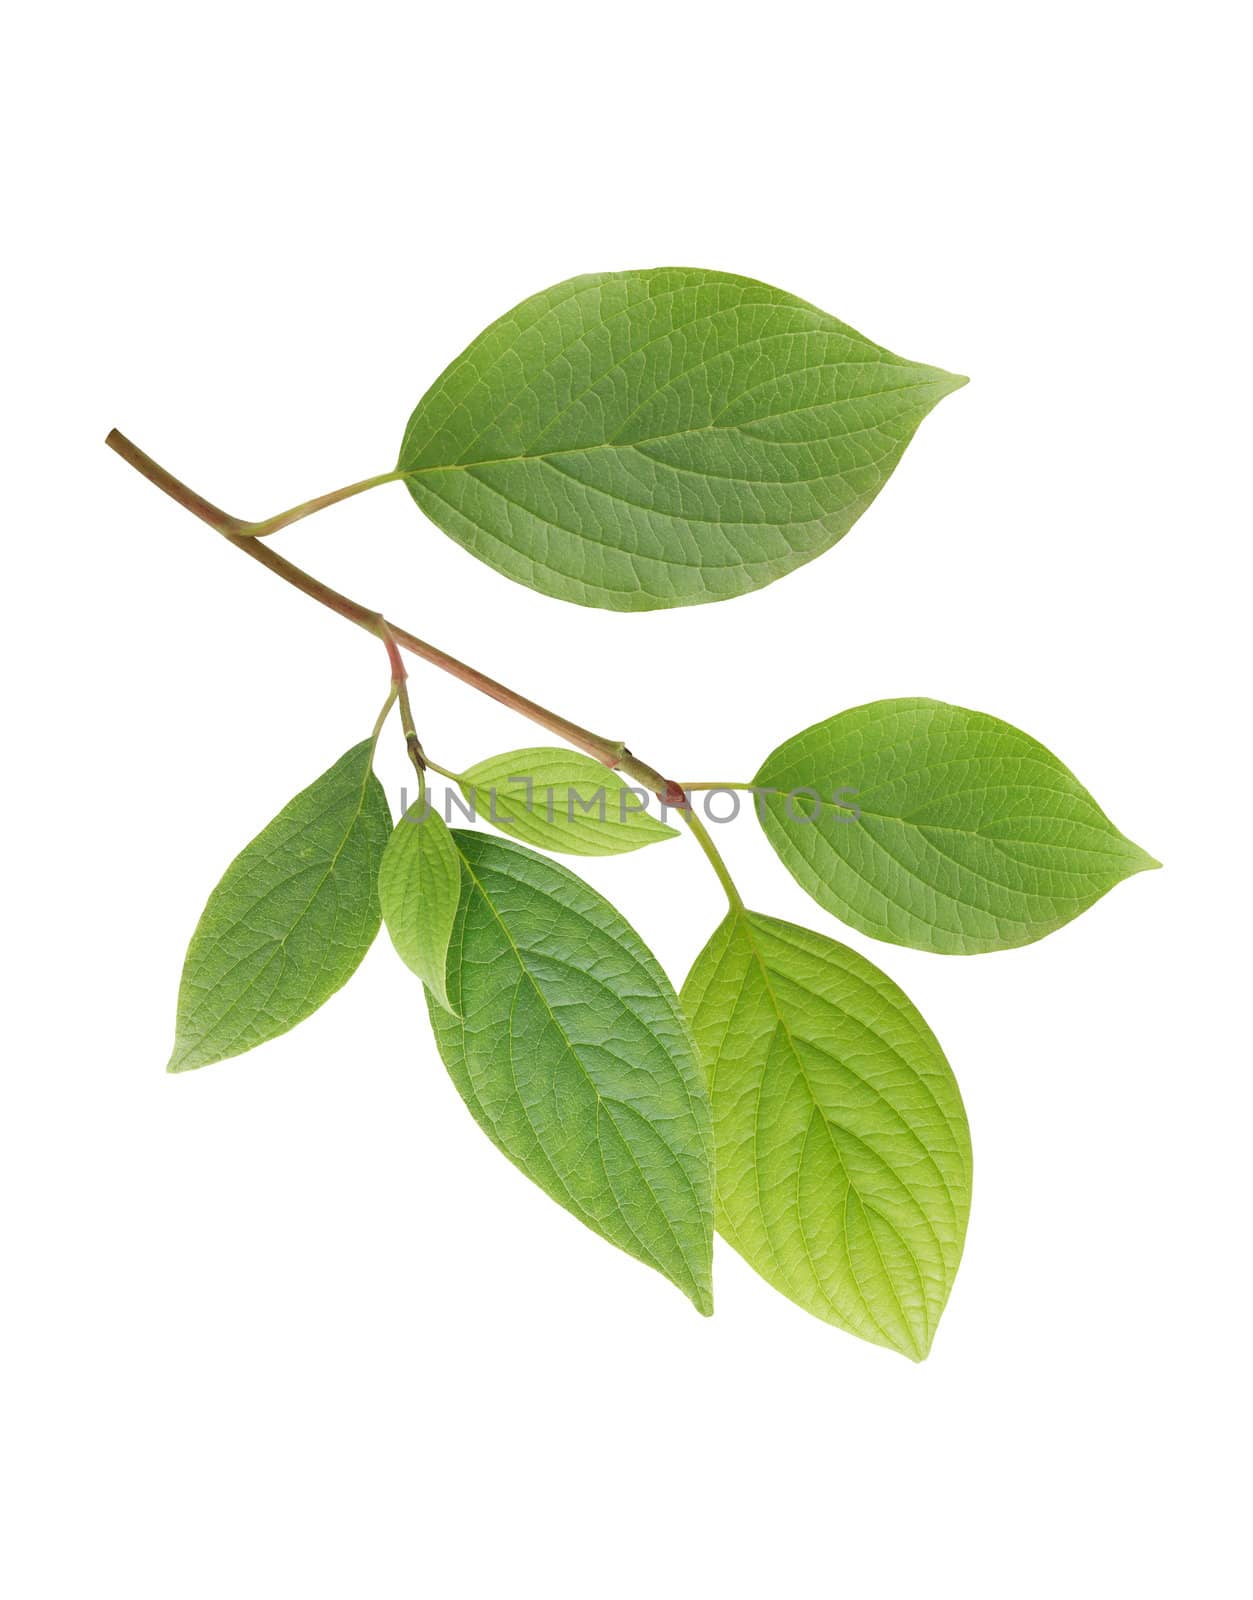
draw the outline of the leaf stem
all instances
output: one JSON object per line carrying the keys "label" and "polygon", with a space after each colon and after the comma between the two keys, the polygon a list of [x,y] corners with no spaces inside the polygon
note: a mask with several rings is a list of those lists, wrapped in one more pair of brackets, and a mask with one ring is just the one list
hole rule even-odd
{"label": "leaf stem", "polygon": [[428,757],[424,757],[426,767],[452,782],[460,784],[464,775],[452,771],[438,764]]}
{"label": "leaf stem", "polygon": [[719,880],[733,909],[742,911],[744,903],[725,863],[706,827],[693,806],[684,806],[681,812],[683,819],[696,838]]}
{"label": "leaf stem", "polygon": [[388,696],[376,720],[371,737],[371,743],[376,744],[387,717],[397,699],[399,688],[399,683],[393,679]]}
{"label": "leaf stem", "polygon": [[419,779],[420,786],[424,784],[424,775],[428,762],[415,728],[406,679],[402,678],[397,683],[402,730],[410,760]]}
{"label": "leaf stem", "polygon": [[691,782],[685,781],[682,786],[687,792],[702,791],[752,791],[756,786],[751,782]]}
{"label": "leaf stem", "polygon": [[[169,473],[116,429],[110,432],[105,443],[157,487],[215,529],[232,544],[307,596],[387,642],[388,636],[396,644],[534,722],[655,793],[669,805],[683,805],[684,795],[682,788],[633,755],[622,742],[609,740],[528,698],[346,596],[282,557],[254,534],[257,528],[295,518],[290,512],[262,524],[248,524],[217,507]],[[400,475],[391,473],[306,505],[310,510]],[[300,515],[309,514],[304,508],[296,508]]]}
{"label": "leaf stem", "polygon": [[269,535],[321,510],[378,486],[402,479],[407,474],[397,470],[365,479],[317,497],[264,520],[240,525],[236,531],[240,536],[261,538]]}

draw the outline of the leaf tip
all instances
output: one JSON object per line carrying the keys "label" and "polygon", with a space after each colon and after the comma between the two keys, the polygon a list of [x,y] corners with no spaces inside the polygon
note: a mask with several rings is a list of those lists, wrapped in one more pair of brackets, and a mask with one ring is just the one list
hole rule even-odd
{"label": "leaf tip", "polygon": [[689,1297],[698,1312],[704,1317],[708,1318],[714,1315],[714,1301],[711,1287],[704,1285],[699,1285],[689,1293]]}
{"label": "leaf tip", "polygon": [[463,1022],[463,1015],[451,1002],[445,989],[436,989],[428,983],[424,986],[428,995],[440,1008],[456,1021]]}
{"label": "leaf tip", "polygon": [[165,1071],[169,1074],[180,1074],[200,1069],[220,1058],[199,1048],[195,1040],[184,1040],[177,1036],[171,1054],[166,1064]]}
{"label": "leaf tip", "polygon": [[1133,855],[1126,874],[1127,878],[1143,872],[1161,870],[1163,864],[1140,846],[1133,841],[1127,840],[1132,849]]}

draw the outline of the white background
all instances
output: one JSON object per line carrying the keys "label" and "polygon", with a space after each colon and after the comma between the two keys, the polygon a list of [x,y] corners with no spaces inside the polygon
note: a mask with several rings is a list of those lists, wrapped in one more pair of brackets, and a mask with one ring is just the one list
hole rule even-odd
{"label": "white background", "polygon": [[[6,49],[5,521],[7,1058],[2,1085],[4,1587],[12,1597],[633,1595],[1233,1596],[1248,1592],[1236,1519],[1247,1511],[1248,1180],[1247,701],[1238,682],[1250,416],[1241,63],[1234,6],[337,6],[253,4],[28,7]],[[902,354],[972,375],[926,422],[882,498],[841,546],[795,576],[727,605],[630,617],[574,608],[511,585],[450,543],[392,485],[281,536],[281,549],[357,596],[686,778],[747,777],[779,739],[850,704],[928,694],[1005,716],[1055,749],[1127,833],[1164,861],[1046,942],[1011,954],[948,960],[846,937],[901,982],[940,1036],[963,1087],[976,1146],[976,1196],[964,1263],[931,1359],[919,1368],[806,1317],[719,1246],[712,1323],[662,1280],[584,1231],[488,1147],[437,1060],[416,986],[384,942],[317,1017],[251,1056],[179,1079],[163,1076],[184,942],[221,867],[280,805],[368,729],[386,684],[377,646],[250,565],[102,448],[113,424],[226,508],[254,517],[389,466],[419,393],[480,328],[522,296],[577,272],[663,264],[724,267],[800,293]],[[688,840],[585,866],[680,978],[720,914],[718,884]],[[534,740],[528,726],[422,666],[413,680],[428,748],[449,766]],[[718,835],[754,906],[839,935],[746,821]],[[393,795],[406,773],[398,746],[383,757]]]}

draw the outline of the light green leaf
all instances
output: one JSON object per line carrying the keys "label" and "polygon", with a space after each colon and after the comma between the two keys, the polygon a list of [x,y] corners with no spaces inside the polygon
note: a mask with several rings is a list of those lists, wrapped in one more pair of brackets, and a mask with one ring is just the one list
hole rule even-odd
{"label": "light green leaf", "polygon": [[449,366],[419,403],[409,422],[398,464],[419,507],[449,535],[498,571],[541,592],[586,605],[633,611],[722,600],[761,587],[821,554],[845,534],[886,482],[918,425],[937,402],[967,379],[898,358],[819,309],[791,295],[747,278],[701,269],[663,268],[574,277],[524,301],[487,329]]}
{"label": "light green leaf", "polygon": [[957,1084],[936,1040],[908,999],[885,975],[854,951],[809,930],[740,909],[731,911],[697,959],[681,994],[710,1088],[715,1129],[718,1231],[778,1290],[821,1319],[920,1361],[927,1355],[960,1262],[970,1204],[971,1158],[968,1128]]}
{"label": "light green leaf", "polygon": [[442,1006],[449,1009],[446,981],[447,955],[461,890],[461,864],[458,850],[446,823],[424,798],[404,816],[392,833],[382,857],[379,875],[379,895],[383,918],[397,952]]}
{"label": "light green leaf", "polygon": [[560,748],[529,748],[490,757],[463,773],[461,787],[480,819],[488,821],[503,832],[542,849],[581,855],[621,854],[676,835],[675,831],[644,810],[648,798],[624,783],[618,774],[587,755]]}
{"label": "light green leaf", "polygon": [[430,1005],[437,1045],[459,1092],[488,1136],[526,1175],[594,1231],[671,1279],[705,1315],[711,1313],[712,1146],[707,1095],[676,996],[654,957],[616,910],[571,871],[513,842],[455,829],[453,835],[463,859],[463,892],[449,953],[448,995],[457,1016]]}
{"label": "light green leaf", "polygon": [[385,796],[371,769],[374,739],[356,745],[306,789],[299,793],[233,861],[209,898],[188,949],[179,992],[175,1046],[167,1070],[179,1073],[234,1056],[285,1032],[310,1015],[352,976],[379,929],[380,913],[376,886],[380,861],[392,826]]}
{"label": "light green leaf", "polygon": [[1119,832],[1072,773],[1036,740],[992,716],[923,698],[880,701],[841,713],[796,735],[770,754],[755,779],[764,831],[789,871],[820,904],[860,932],[887,941],[945,954],[966,954],[1024,946],[1072,920],[1124,878],[1160,864]]}

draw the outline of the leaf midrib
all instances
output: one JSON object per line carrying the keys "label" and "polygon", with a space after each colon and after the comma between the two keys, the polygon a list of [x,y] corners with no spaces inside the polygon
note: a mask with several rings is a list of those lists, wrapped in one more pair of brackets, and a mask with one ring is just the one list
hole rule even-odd
{"label": "leaf midrib", "polygon": [[[1095,846],[1050,846],[1046,841],[1008,837],[997,838],[976,828],[963,828],[956,825],[917,821],[912,817],[875,810],[862,804],[859,796],[857,805],[863,816],[923,832],[952,833],[990,843],[1032,845],[1039,845],[1046,848],[1076,849],[1095,854],[1101,853]],[[1101,831],[1096,825],[1077,818],[1053,818],[1041,815],[1014,818],[1019,821],[1058,821],[1069,825],[1090,827],[1095,833]],[[817,802],[822,810],[847,815],[853,808],[849,806],[838,806],[818,795]],[[1113,844],[1123,841],[1123,837],[1115,831],[1109,835]],[[970,789],[967,793],[984,792],[979,789]],[[767,796],[767,806],[775,797]],[[1067,791],[1045,791],[1063,794]],[[778,796],[785,800],[788,796]]]}
{"label": "leaf midrib", "polygon": [[[716,422],[693,427],[671,430],[661,434],[631,441],[606,440],[587,445],[544,450],[531,450],[508,456],[498,456],[467,461],[400,469],[397,476],[405,480],[435,473],[471,470],[475,468],[514,464],[571,455],[585,455],[604,450],[619,451],[638,450],[648,445],[667,442],[716,431],[728,432],[743,431],[744,423],[722,424]],[[830,405],[862,404],[889,395],[903,394],[934,384],[938,379],[931,379],[825,402]],[[813,405],[771,414],[781,416],[790,416],[797,410],[811,410]]]}

